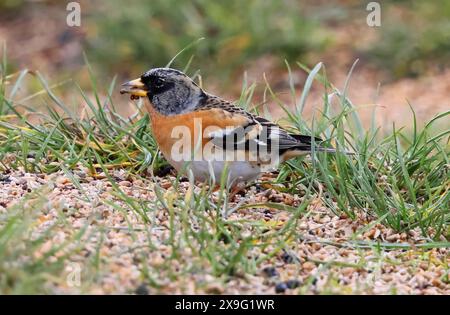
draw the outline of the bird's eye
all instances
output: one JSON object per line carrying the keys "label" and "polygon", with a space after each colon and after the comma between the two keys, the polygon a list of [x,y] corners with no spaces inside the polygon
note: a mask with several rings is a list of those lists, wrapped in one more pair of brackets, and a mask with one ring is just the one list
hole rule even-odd
{"label": "bird's eye", "polygon": [[154,84],[156,88],[160,88],[164,86],[165,82],[163,79],[159,78],[157,78],[154,83]]}

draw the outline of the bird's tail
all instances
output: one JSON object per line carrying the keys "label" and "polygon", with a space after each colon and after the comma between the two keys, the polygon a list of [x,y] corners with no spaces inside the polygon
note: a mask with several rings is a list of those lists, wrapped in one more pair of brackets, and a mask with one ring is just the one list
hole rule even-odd
{"label": "bird's tail", "polygon": [[353,155],[356,153],[345,150],[339,150],[339,151],[333,148],[328,148],[319,146],[314,149],[319,152],[337,153],[342,153],[348,155]]}
{"label": "bird's tail", "polygon": [[[298,147],[299,152],[300,151],[312,151],[312,147],[313,145],[311,141],[311,136],[292,134],[289,135],[293,137],[301,143],[303,144]],[[333,148],[329,148],[321,146],[321,143],[325,142],[320,138],[316,137],[315,137],[314,136],[315,147],[315,151],[322,152],[335,153],[340,152],[338,153],[343,153],[349,155],[353,155],[356,153],[343,150],[341,150],[337,151],[337,150]]]}

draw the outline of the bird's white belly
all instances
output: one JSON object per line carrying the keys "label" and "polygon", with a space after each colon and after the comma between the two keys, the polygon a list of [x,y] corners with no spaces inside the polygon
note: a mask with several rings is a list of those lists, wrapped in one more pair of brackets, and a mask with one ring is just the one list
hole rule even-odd
{"label": "bird's white belly", "polygon": [[[233,186],[240,183],[257,179],[261,173],[261,169],[256,164],[252,164],[246,161],[215,161],[217,160],[210,161],[203,160],[199,161],[193,161],[187,162],[184,167],[181,163],[174,163],[173,166],[179,171],[184,168],[187,170],[191,170],[196,180],[205,182],[210,180],[215,184],[220,184],[222,176],[227,176],[227,181],[226,179],[227,186]],[[227,169],[227,173],[223,174],[225,169]]]}

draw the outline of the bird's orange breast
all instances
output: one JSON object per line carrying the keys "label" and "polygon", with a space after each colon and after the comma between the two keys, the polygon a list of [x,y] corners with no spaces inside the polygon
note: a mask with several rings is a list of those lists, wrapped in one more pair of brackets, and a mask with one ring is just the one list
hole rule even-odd
{"label": "bird's orange breast", "polygon": [[147,101],[147,109],[149,113],[152,125],[152,129],[154,137],[159,146],[161,151],[166,158],[170,159],[172,149],[177,142],[183,137],[189,141],[192,149],[197,148],[203,148],[210,140],[208,133],[228,128],[245,125],[249,120],[245,117],[240,115],[236,115],[218,108],[201,111],[190,112],[184,114],[167,116],[160,113]]}

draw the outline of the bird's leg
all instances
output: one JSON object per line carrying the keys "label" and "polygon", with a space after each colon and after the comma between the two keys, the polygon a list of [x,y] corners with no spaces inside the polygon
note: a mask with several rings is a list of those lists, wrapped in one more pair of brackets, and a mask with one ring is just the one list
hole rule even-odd
{"label": "bird's leg", "polygon": [[[246,186],[245,183],[240,183],[231,187],[229,191],[227,201],[229,202],[233,201],[234,197],[239,193],[245,190]],[[215,196],[217,194],[216,198],[220,197],[219,196],[218,194],[220,193],[221,186],[216,184],[212,190],[212,192]]]}
{"label": "bird's leg", "polygon": [[231,202],[238,193],[245,190],[246,186],[247,185],[243,182],[241,182],[232,187],[229,194],[228,199],[229,202]]}

